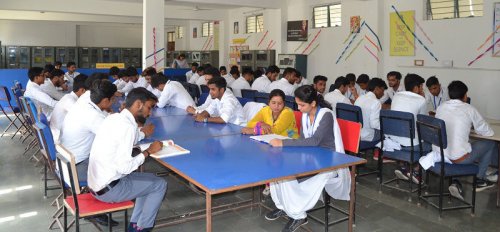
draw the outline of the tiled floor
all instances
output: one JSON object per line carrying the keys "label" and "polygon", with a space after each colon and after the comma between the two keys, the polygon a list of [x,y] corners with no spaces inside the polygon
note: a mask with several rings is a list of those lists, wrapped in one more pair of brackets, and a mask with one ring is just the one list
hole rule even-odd
{"label": "tiled floor", "polygon": [[[442,218],[438,219],[438,211],[426,205],[417,206],[417,198],[408,203],[406,193],[384,188],[381,194],[378,190],[378,182],[374,176],[368,176],[360,179],[357,185],[357,211],[355,231],[500,231],[500,209],[495,208],[496,194],[496,187],[477,194],[476,215],[472,217],[469,210],[464,210],[445,212]],[[41,165],[35,167],[33,162],[28,160],[29,155],[21,155],[25,146],[17,139],[12,140],[8,137],[2,137],[0,143],[0,231],[47,231],[54,208],[49,203],[60,193],[60,189],[49,191],[47,200],[43,196],[43,183],[41,179]],[[267,211],[256,208],[246,208],[215,216],[213,220],[213,231],[280,231],[287,220],[266,221],[262,215]],[[167,176],[169,187],[166,198],[162,206],[158,217],[165,217],[184,214],[191,210],[205,209],[204,197],[190,190],[182,180],[172,176]],[[206,221],[202,219],[178,225],[156,229],[155,231],[175,231],[181,232],[204,231]],[[215,204],[222,204],[251,197],[251,191],[247,190],[215,197]],[[153,161],[146,163],[146,171],[155,172],[164,169]],[[322,226],[310,219],[306,229],[310,231],[323,231]],[[81,231],[98,231],[93,225],[81,219]],[[330,227],[330,231],[347,231],[347,222]],[[121,222],[119,227],[115,227],[113,231],[123,231],[123,214],[117,214],[113,218]],[[470,197],[470,184],[466,184],[466,198]],[[6,120],[0,117],[0,128],[4,128]],[[345,207],[347,202],[334,202],[340,206]],[[390,176],[390,168],[386,168],[386,178]],[[266,204],[272,207],[272,201],[266,198]],[[323,217],[322,212],[317,212],[318,217]],[[339,217],[335,213],[332,217]]]}

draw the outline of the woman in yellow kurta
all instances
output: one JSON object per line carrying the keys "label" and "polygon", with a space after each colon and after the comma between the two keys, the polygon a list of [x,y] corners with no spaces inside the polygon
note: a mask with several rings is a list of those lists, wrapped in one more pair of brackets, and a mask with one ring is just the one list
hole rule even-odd
{"label": "woman in yellow kurta", "polygon": [[250,134],[254,135],[267,134],[276,134],[293,138],[298,138],[299,136],[294,114],[293,110],[285,106],[285,95],[283,91],[279,89],[276,89],[270,92],[269,99],[269,105],[263,108],[248,122],[247,127],[243,128],[242,131],[243,134]]}

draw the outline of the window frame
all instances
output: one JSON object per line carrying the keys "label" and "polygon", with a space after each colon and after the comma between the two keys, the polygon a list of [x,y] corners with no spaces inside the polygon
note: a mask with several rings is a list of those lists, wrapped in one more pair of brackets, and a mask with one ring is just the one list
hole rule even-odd
{"label": "window frame", "polygon": [[[201,30],[201,37],[208,37],[213,36],[214,30],[214,22],[212,21],[210,22],[206,22],[202,23]],[[205,24],[207,28],[206,30],[205,28]]]}
{"label": "window frame", "polygon": [[[315,29],[320,28],[339,27],[343,26],[342,25],[342,3],[340,2],[336,3],[332,3],[321,5],[319,5],[312,7],[312,19],[313,23],[312,27]],[[325,7],[326,9],[326,21],[327,19],[326,26],[324,26],[320,27],[316,26],[317,22],[315,13],[317,8],[321,8]],[[332,19],[333,19],[331,15],[332,15],[331,11],[330,11],[333,6],[338,6],[336,5],[340,6],[340,16],[338,17],[340,20],[338,25],[333,25]]]}
{"label": "window frame", "polygon": [[[264,30],[265,21],[264,18],[264,14],[258,14],[254,15],[251,15],[246,17],[245,26],[246,24],[246,31],[245,29],[246,34],[257,33],[263,32]],[[254,30],[251,33],[249,30],[249,18],[253,18],[254,23],[253,28],[254,26]],[[259,22],[259,18],[262,19],[262,27],[260,27]]]}
{"label": "window frame", "polygon": [[[449,1],[443,0],[435,3],[444,3],[448,2],[453,4],[453,6],[449,7],[448,6],[449,9],[453,9],[453,12],[448,12],[454,16],[450,17],[438,18],[434,19],[434,13],[431,11],[433,10],[431,0],[426,0],[426,19],[429,20],[433,20],[454,19],[459,19],[468,18],[483,17],[484,15],[484,0],[480,3],[476,4],[475,3],[471,3],[464,5],[460,5],[461,1],[459,0],[447,0]],[[460,16],[461,12],[461,10],[460,12],[461,7],[470,7],[473,6],[479,6],[482,8],[481,9],[470,11],[472,15],[464,16]],[[441,9],[446,9],[448,8],[446,7],[441,7]],[[433,9],[438,9],[439,8],[435,8]],[[480,15],[475,15],[478,14]]]}
{"label": "window frame", "polygon": [[184,28],[185,27],[180,26],[176,26],[175,29],[175,37],[176,39],[180,39],[184,38],[185,33]]}

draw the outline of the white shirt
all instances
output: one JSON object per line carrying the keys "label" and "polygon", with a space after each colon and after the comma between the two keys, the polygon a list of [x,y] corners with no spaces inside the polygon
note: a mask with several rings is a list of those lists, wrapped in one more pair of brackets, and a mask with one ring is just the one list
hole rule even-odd
{"label": "white shirt", "polygon": [[[424,97],[418,94],[409,91],[397,92],[392,99],[391,110],[401,111],[406,112],[412,113],[414,116],[414,120],[416,123],[418,113],[426,115],[428,114],[427,110],[426,101]],[[396,136],[390,136],[393,140],[404,146],[411,146],[411,142],[409,138],[407,138]],[[416,128],[416,124],[415,122],[414,126],[415,130],[415,134],[413,144],[415,146],[419,144],[419,141]]]}
{"label": "white shirt", "polygon": [[53,109],[57,103],[57,101],[52,98],[46,93],[42,90],[40,85],[39,85],[34,82],[28,81],[32,83],[28,83],[24,96],[29,97],[35,104],[45,115],[49,121],[52,113]]}
{"label": "white shirt", "polygon": [[106,117],[107,113],[103,112],[99,107],[92,102],[88,102],[88,104],[77,104],[68,112],[64,120],[61,132],[60,141],[63,146],[75,156],[76,163],[82,162],[89,157],[90,151],[95,135]]}
{"label": "white shirt", "polygon": [[355,86],[356,90],[358,94],[358,97],[364,95],[368,92],[365,88],[365,90],[361,89],[361,86],[360,88],[359,84],[356,83]]}
{"label": "white shirt", "polygon": [[194,73],[188,81],[188,83],[195,84],[196,82],[200,77],[197,73]]}
{"label": "white shirt", "polygon": [[187,72],[186,71],[185,77],[186,75],[186,80],[188,83],[190,79],[193,75],[193,71],[191,70]]}
{"label": "white shirt", "polygon": [[165,107],[167,105],[173,106],[178,108],[185,109],[189,106],[195,106],[194,101],[190,95],[180,82],[174,81],[168,81],[165,85],[163,90],[159,98],[157,106],[161,108]]}
{"label": "white shirt", "polygon": [[446,89],[445,91],[442,87],[440,92],[437,97],[433,95],[427,90],[425,93],[425,94],[429,112],[430,111],[434,111],[435,112],[440,105],[446,101],[449,100],[449,96]]}
{"label": "white shirt", "polygon": [[129,92],[135,88],[142,87],[147,88],[149,84],[145,78],[141,76],[141,77],[138,78],[137,82],[133,83],[135,82],[130,81],[126,84],[122,90],[123,94],[124,92],[127,96]]}
{"label": "white shirt", "polygon": [[405,91],[404,86],[404,85],[401,81],[397,89],[398,90],[395,90],[391,87],[384,91],[384,95],[383,97],[378,100],[383,104],[389,99],[393,99],[396,93],[400,92]]}
{"label": "white shirt", "polygon": [[241,77],[240,77],[237,79],[229,85],[231,88],[233,92],[236,97],[242,97],[241,90],[244,89],[251,89],[251,87],[247,80],[245,78]]}
{"label": "white shirt", "polygon": [[46,81],[39,87],[52,98],[58,101],[66,94],[62,92],[57,89],[57,88],[50,79],[46,79]]}
{"label": "white shirt", "polygon": [[78,98],[77,103],[78,104],[87,104],[87,103],[91,102],[90,97],[91,92],[92,91],[88,90]]}
{"label": "white shirt", "polygon": [[234,77],[230,74],[227,74],[222,77],[226,80],[227,83],[227,86],[229,86],[235,81]]}
{"label": "white shirt", "polygon": [[306,78],[302,78],[301,82],[297,83],[294,84],[296,88],[300,87],[304,85],[308,85],[309,83],[309,82]]}
{"label": "white shirt", "polygon": [[118,79],[114,81],[113,84],[116,85],[117,89],[117,90],[121,92],[123,88],[124,88],[127,83],[128,82],[126,82],[121,79]]}
{"label": "white shirt", "polygon": [[[493,136],[494,132],[478,111],[471,105],[458,100],[448,100],[450,101],[443,102],[436,112],[436,118],[444,120],[446,124],[447,142],[447,147],[444,151],[444,155],[451,160],[455,160],[472,151],[469,141],[469,135],[472,127],[474,128],[474,132],[482,136]],[[439,148],[434,146],[433,145],[433,150],[439,152]]]}
{"label": "white shirt", "polygon": [[75,71],[75,72],[72,73],[74,74],[71,74],[68,72],[67,71],[64,75],[64,80],[68,82],[68,86],[73,86],[74,78],[80,74],[80,73]]}
{"label": "white shirt", "polygon": [[253,90],[257,90],[259,92],[267,92],[269,86],[272,82],[271,81],[267,76],[264,75],[256,79],[255,80],[251,86]]}
{"label": "white shirt", "polygon": [[55,141],[59,141],[59,137],[63,124],[65,118],[70,109],[74,106],[78,99],[78,97],[73,91],[68,94],[67,94],[63,97],[61,99],[56,105],[54,108],[51,119],[50,120],[50,127]]}
{"label": "white shirt", "polygon": [[280,89],[284,92],[286,96],[294,96],[295,87],[292,83],[291,85],[288,80],[284,78],[283,78],[279,80],[271,83],[268,87],[267,93],[268,91],[268,93],[275,89]]}
{"label": "white shirt", "polygon": [[205,76],[203,76],[199,77],[196,81],[195,84],[199,86],[203,85],[207,85],[207,80],[206,82]]}
{"label": "white shirt", "polygon": [[133,115],[127,109],[123,109],[120,113],[112,114],[103,121],[101,126],[96,133],[95,140],[92,146],[89,159],[88,178],[88,186],[94,191],[99,191],[113,181],[121,178],[129,174],[134,171],[144,162],[145,158],[142,154],[132,157],[131,154],[138,128],[137,124]]}
{"label": "white shirt", "polygon": [[160,98],[162,92],[158,89],[156,88],[154,88],[153,91],[150,91],[158,98]]}
{"label": "white shirt", "polygon": [[363,121],[363,126],[361,130],[361,141],[373,141],[374,136],[375,132],[375,129],[380,130],[380,122],[379,117],[381,108],[381,104],[373,92],[369,92],[364,95],[359,96],[354,105],[360,107],[362,111]]}
{"label": "white shirt", "polygon": [[351,104],[350,100],[341,93],[339,89],[335,89],[334,91],[328,93],[324,96],[324,100],[330,104],[332,107],[334,113],[337,103],[340,103]]}
{"label": "white shirt", "polygon": [[225,122],[242,126],[246,126],[246,121],[243,115],[243,109],[241,105],[237,99],[229,89],[226,89],[221,99],[212,99],[209,106],[204,110],[209,113],[210,117],[221,117]]}

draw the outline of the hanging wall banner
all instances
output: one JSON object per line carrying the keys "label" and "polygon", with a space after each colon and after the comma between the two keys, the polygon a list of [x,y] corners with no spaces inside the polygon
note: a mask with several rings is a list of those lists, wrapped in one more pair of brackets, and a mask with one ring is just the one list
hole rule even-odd
{"label": "hanging wall banner", "polygon": [[402,17],[403,17],[404,21],[410,29],[410,30],[404,25],[402,24],[401,20],[396,13],[390,13],[390,56],[415,56],[414,37],[411,32],[414,31],[415,26],[414,17],[415,11],[406,11],[404,12],[399,12]]}
{"label": "hanging wall banner", "polygon": [[307,41],[308,37],[308,20],[302,20],[300,21],[288,21],[287,26],[287,41]]}

